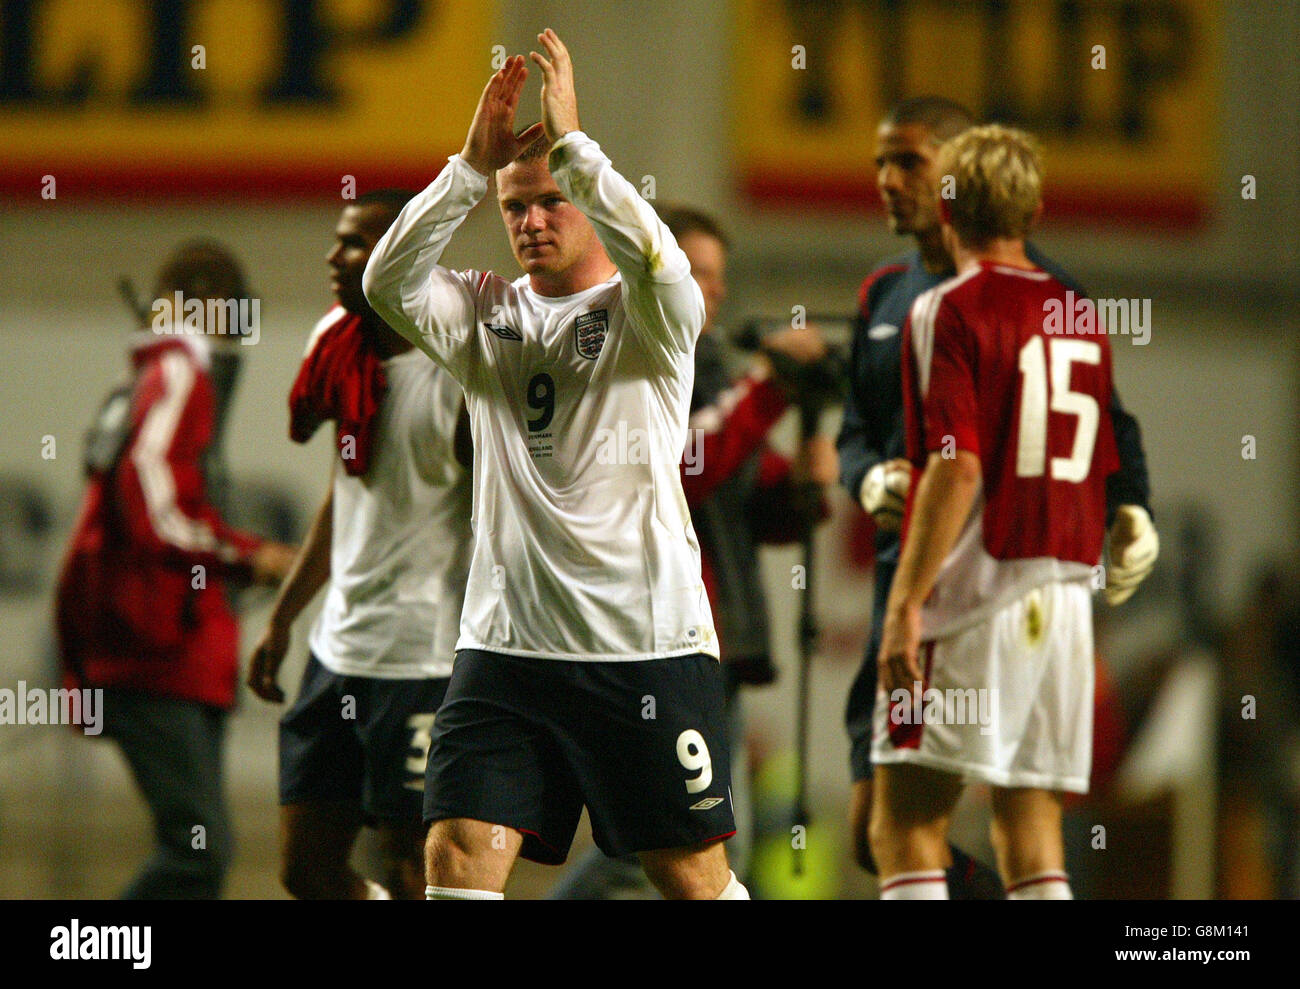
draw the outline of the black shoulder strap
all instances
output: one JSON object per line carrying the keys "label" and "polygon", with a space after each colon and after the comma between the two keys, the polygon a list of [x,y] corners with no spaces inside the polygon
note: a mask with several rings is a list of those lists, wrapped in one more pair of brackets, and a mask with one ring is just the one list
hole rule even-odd
{"label": "black shoulder strap", "polygon": [[114,469],[125,450],[130,430],[130,410],[133,388],[132,384],[123,384],[112,390],[102,403],[85,437],[83,461],[88,474],[109,473]]}

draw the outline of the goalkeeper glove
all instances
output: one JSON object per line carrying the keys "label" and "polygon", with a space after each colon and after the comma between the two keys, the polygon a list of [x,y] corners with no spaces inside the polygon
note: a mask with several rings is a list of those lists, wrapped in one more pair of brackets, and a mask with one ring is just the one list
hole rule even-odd
{"label": "goalkeeper glove", "polygon": [[1117,510],[1115,519],[1109,530],[1109,562],[1106,575],[1105,598],[1110,606],[1117,606],[1131,597],[1140,583],[1153,569],[1159,550],[1159,538],[1148,512],[1139,505],[1122,505]]}
{"label": "goalkeeper glove", "polygon": [[869,470],[862,483],[859,495],[864,510],[871,515],[877,527],[883,531],[896,532],[900,529],[907,495],[911,478],[911,466],[905,460],[894,460],[877,464]]}

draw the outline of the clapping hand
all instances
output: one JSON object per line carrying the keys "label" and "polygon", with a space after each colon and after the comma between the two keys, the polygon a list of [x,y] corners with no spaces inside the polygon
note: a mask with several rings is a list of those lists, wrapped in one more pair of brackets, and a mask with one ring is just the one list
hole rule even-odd
{"label": "clapping hand", "polygon": [[543,72],[543,85],[541,93],[542,122],[547,138],[552,144],[567,133],[580,129],[577,111],[572,61],[566,48],[554,31],[549,28],[537,37],[550,56],[549,60],[536,52],[530,52],[530,58]]}
{"label": "clapping hand", "polygon": [[480,174],[489,175],[511,163],[543,133],[543,123],[534,124],[517,136],[514,132],[515,113],[528,71],[523,56],[511,56],[489,80],[480,99],[460,157]]}

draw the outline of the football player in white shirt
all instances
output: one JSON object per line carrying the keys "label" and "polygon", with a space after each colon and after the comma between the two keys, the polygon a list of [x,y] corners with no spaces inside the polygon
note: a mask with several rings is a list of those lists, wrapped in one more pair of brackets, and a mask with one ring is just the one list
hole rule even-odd
{"label": "football player in white shirt", "polygon": [[[410,196],[394,191],[366,194],[342,211],[329,259],[339,304],[322,318],[311,336],[299,381],[316,415],[296,439],[304,442],[327,417],[337,421],[330,487],[289,576],[281,588],[270,622],[250,664],[249,685],[265,701],[284,701],[275,678],[290,642],[290,626],[327,581],[324,604],[309,636],[310,657],[297,698],[279,726],[282,882],[297,899],[420,898],[423,888],[423,780],[431,727],[450,675],[471,542],[468,428],[460,385],[385,325],[365,301],[360,279],[371,249]],[[364,878],[349,866],[350,853],[363,822],[375,826],[383,882]],[[377,387],[378,402],[367,406],[365,461],[348,464],[360,443],[338,394]]]}
{"label": "football player in white shirt", "polygon": [[[465,389],[474,445],[474,548],[452,680],[435,725],[426,785],[425,819],[432,823],[426,853],[429,898],[500,899],[517,855],[552,864],[564,861],[584,804],[598,845],[609,855],[636,854],[665,898],[749,898],[728,867],[722,840],[734,832],[718,648],[679,472],[693,381],[693,352],[705,311],[687,259],[653,210],[579,128],[571,59],[550,30],[538,36],[548,55],[530,55],[543,74],[542,121],[515,135],[513,119],[527,71],[523,57],[511,57],[484,89],[464,148],[402,213],[373,252],[363,282],[368,300],[391,326],[451,372]],[[494,172],[502,217],[524,275],[513,282],[489,272],[452,272],[436,263],[456,228],[485,193]]]}

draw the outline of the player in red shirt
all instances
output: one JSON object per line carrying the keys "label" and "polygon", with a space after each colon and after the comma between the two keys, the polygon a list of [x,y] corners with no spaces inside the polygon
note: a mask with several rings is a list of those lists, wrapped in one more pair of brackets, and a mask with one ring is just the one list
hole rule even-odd
{"label": "player in red shirt", "polygon": [[908,458],[921,479],[909,492],[902,554],[885,613],[872,756],[878,767],[870,837],[885,899],[948,897],[944,866],[949,816],[966,781],[993,785],[992,841],[1009,898],[1070,898],[1061,830],[1062,793],[1087,791],[1091,753],[1093,670],[1090,579],[1105,537],[1105,479],[1118,465],[1109,413],[1112,356],[1104,332],[1055,334],[1045,315],[1068,289],[1026,258],[1024,240],[1041,208],[1041,163],[1034,141],[1022,132],[991,126],[967,130],[941,150],[940,173],[953,180],[940,204],[945,245],[959,274],[918,298],[905,327],[903,393]]}

